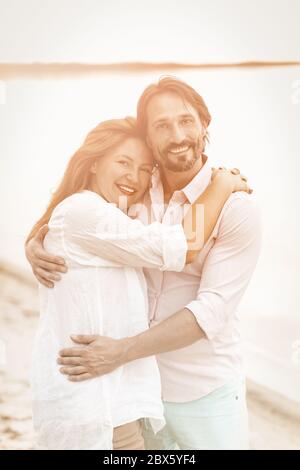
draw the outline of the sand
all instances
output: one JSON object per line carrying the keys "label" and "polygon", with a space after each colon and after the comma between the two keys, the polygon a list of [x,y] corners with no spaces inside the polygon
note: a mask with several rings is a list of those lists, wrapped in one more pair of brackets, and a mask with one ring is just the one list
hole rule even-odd
{"label": "sand", "polygon": [[[38,321],[38,309],[37,288],[35,283],[31,277],[4,265],[0,265],[0,450],[27,450],[34,449],[34,435],[32,426],[30,389],[28,376],[29,372],[32,344]],[[299,410],[295,410],[295,404],[252,382],[248,382],[248,402],[250,422],[250,430],[251,448],[260,450],[275,449],[287,450],[292,449],[300,450],[300,421]]]}

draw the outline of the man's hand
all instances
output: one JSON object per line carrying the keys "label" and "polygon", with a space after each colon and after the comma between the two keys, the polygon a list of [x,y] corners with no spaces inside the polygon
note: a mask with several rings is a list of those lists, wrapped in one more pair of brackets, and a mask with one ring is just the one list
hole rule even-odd
{"label": "man's hand", "polygon": [[39,230],[34,238],[33,238],[26,244],[25,251],[27,259],[31,265],[33,273],[39,282],[45,286],[50,288],[54,287],[54,282],[59,281],[62,277],[57,273],[65,273],[67,269],[64,259],[48,253],[43,249],[43,241],[45,236],[49,229],[47,225],[43,225]]}
{"label": "man's hand", "polygon": [[60,373],[67,375],[69,381],[79,382],[109,373],[121,366],[126,355],[127,345],[127,338],[118,340],[108,337],[96,335],[78,335],[76,336],[71,336],[72,341],[83,346],[64,349],[59,352],[58,364],[63,365],[60,369]]}
{"label": "man's hand", "polygon": [[[57,363],[63,366],[60,370],[61,374],[66,374],[71,381],[78,382],[106,374],[127,363],[132,361],[185,347],[203,338],[205,335],[192,312],[187,309],[183,309],[157,325],[134,336],[118,339],[96,335],[84,335],[70,336],[73,341],[83,347],[78,347],[67,348],[60,351]],[[181,334],[177,334],[180,330]]]}

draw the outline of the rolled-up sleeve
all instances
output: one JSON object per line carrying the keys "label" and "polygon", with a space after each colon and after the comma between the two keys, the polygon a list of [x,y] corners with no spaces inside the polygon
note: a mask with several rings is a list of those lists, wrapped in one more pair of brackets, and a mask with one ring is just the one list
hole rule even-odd
{"label": "rolled-up sleeve", "polygon": [[186,306],[194,315],[198,323],[209,341],[220,333],[227,324],[241,299],[250,280],[258,259],[261,242],[261,218],[259,209],[256,201],[246,194],[237,195],[228,202],[221,217],[214,245],[209,252],[204,264],[199,288],[197,294],[197,298]]}
{"label": "rolled-up sleeve", "polygon": [[[79,253],[82,262],[84,251],[87,255],[87,259],[92,256],[111,261],[117,266],[143,267],[156,268],[160,270],[181,271],[185,265],[187,244],[182,225],[175,225],[169,226],[155,222],[149,225],[144,225],[141,221],[132,219],[115,206],[106,202],[97,196],[86,192],[75,196],[64,217],[64,230],[69,253],[71,257]],[[103,261],[98,264],[103,265]]]}

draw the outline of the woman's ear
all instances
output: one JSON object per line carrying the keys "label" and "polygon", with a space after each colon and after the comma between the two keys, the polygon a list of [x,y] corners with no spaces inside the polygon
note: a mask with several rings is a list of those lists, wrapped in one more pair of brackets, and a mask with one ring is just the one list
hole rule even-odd
{"label": "woman's ear", "polygon": [[149,139],[147,135],[146,139],[146,143],[148,147],[152,150],[152,147]]}

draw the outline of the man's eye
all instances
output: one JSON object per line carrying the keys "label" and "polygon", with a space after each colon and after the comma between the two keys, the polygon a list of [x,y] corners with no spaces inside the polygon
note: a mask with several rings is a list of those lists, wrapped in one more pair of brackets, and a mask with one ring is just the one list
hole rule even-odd
{"label": "man's eye", "polygon": [[163,129],[167,129],[168,128],[168,124],[164,123],[160,123],[162,124],[158,124],[156,128],[159,130]]}
{"label": "man's eye", "polygon": [[123,160],[119,161],[120,164],[127,167],[128,165],[129,167],[129,163],[126,161]]}
{"label": "man's eye", "polygon": [[192,123],[193,122],[192,119],[183,119],[182,122],[183,125],[188,125]]}

